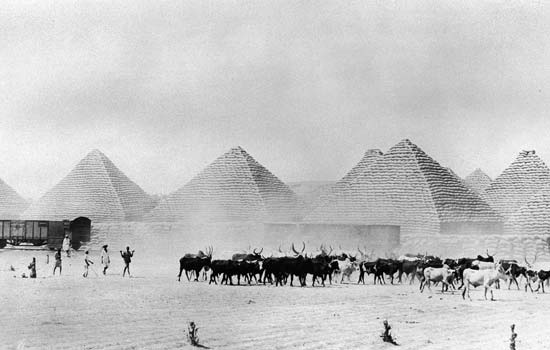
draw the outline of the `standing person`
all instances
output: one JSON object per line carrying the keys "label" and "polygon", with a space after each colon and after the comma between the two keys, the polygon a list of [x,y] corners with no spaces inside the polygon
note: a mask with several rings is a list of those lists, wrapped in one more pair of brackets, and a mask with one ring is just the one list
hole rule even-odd
{"label": "standing person", "polygon": [[[85,271],[83,275],[85,278],[88,276],[89,268],[90,264],[93,264],[93,262],[89,257],[89,251],[86,251],[85,254]],[[95,273],[95,270],[94,271]]]}
{"label": "standing person", "polygon": [[123,276],[124,278],[125,274],[127,270],[128,272],[129,277],[131,277],[129,267],[131,262],[131,258],[132,258],[135,251],[136,250],[132,250],[130,253],[130,248],[128,247],[126,247],[126,252],[120,251],[120,253],[124,261],[125,265],[125,267],[123,271]]}
{"label": "standing person", "polygon": [[63,239],[62,248],[63,246],[63,251],[65,251],[67,255],[67,257],[70,257],[70,240],[68,235],[65,235],[65,238]]}
{"label": "standing person", "polygon": [[55,272],[58,267],[60,276],[62,272],[62,267],[61,248],[58,248],[58,250],[55,254],[55,266],[53,271],[53,275],[55,275]]}
{"label": "standing person", "polygon": [[29,270],[30,268],[30,278],[35,278],[37,277],[36,272],[36,260],[34,256],[33,259],[31,263],[28,267]]}
{"label": "standing person", "polygon": [[108,246],[109,245],[104,245],[101,254],[101,263],[103,267],[103,274],[106,275],[106,272],[110,264],[110,259],[107,248]]}

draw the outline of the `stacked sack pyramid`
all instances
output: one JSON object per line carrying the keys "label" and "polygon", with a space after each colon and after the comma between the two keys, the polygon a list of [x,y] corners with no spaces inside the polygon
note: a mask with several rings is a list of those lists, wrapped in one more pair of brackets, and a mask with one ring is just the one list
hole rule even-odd
{"label": "stacked sack pyramid", "polygon": [[550,222],[549,218],[550,210],[550,170],[542,160],[536,155],[535,151],[522,151],[511,165],[498,176],[482,194],[492,207],[502,214],[506,218],[505,227],[508,233],[525,234],[523,233],[538,234],[550,233]]}
{"label": "stacked sack pyramid", "polygon": [[15,190],[0,179],[0,218],[5,219],[18,219],[23,211],[28,207],[29,203],[18,194]]}
{"label": "stacked sack pyramid", "polygon": [[234,147],[218,158],[181,188],[162,200],[159,204],[146,218],[151,221],[179,221],[193,223],[231,222],[248,221],[260,222],[271,221],[295,221],[298,210],[297,198],[293,191],[240,147]]}
{"label": "stacked sack pyramid", "polygon": [[112,221],[130,221],[142,219],[143,215],[152,209],[154,203],[150,196],[124,174],[99,150],[93,150],[74,167],[71,172],[49,191],[26,210],[22,216],[26,219],[54,220],[73,219],[80,216],[85,216],[96,222]]}
{"label": "stacked sack pyramid", "polygon": [[344,190],[375,161],[380,158],[383,154],[381,150],[377,149],[368,149],[365,153],[360,161],[340,180],[325,191],[319,197],[311,206],[312,209],[327,203],[338,193]]}
{"label": "stacked sack pyramid", "polygon": [[480,169],[478,168],[464,179],[465,184],[476,193],[481,195],[489,186],[492,182],[491,178]]}
{"label": "stacked sack pyramid", "polygon": [[386,225],[400,225],[402,234],[438,234],[442,223],[499,223],[503,220],[491,207],[474,192],[467,188],[461,180],[427,155],[409,140],[405,139],[394,146],[385,154],[381,155],[347,185],[340,188],[338,192],[332,194],[329,199],[304,218],[304,223],[319,224]]}

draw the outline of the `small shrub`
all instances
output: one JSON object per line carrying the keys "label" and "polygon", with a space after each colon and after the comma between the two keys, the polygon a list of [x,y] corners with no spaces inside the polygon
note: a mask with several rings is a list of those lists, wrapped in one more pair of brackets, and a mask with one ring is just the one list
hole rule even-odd
{"label": "small shrub", "polygon": [[198,329],[193,321],[191,321],[188,326],[188,331],[187,338],[189,342],[192,346],[199,346]]}
{"label": "small shrub", "polygon": [[392,335],[391,334],[391,327],[386,319],[383,322],[384,327],[384,331],[383,332],[380,336],[384,342],[386,342],[390,343],[394,345],[398,345],[398,343],[394,340]]}
{"label": "small shrub", "polygon": [[515,333],[515,324],[512,324],[511,327],[510,347],[510,350],[516,350],[516,343],[517,333]]}

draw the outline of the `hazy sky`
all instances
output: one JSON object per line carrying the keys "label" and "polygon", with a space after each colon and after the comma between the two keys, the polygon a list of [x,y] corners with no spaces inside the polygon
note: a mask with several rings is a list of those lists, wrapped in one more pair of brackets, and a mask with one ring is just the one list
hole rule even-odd
{"label": "hazy sky", "polygon": [[75,164],[93,148],[100,148],[121,170],[150,193],[168,193],[180,187],[215,158],[238,144],[284,181],[340,179],[360,158],[368,147],[385,150],[405,137],[410,139],[440,163],[453,169],[463,177],[479,166],[494,178],[524,149],[533,149],[550,164],[550,12],[549,5],[523,2],[391,1],[166,1],[76,2],[50,1],[24,2],[19,0],[0,4],[0,177],[25,197],[37,198],[67,174]]}

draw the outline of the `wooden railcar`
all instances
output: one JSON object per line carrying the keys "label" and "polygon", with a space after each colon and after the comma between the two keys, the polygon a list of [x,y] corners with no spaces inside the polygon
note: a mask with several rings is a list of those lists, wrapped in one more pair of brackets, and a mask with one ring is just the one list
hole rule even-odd
{"label": "wooden railcar", "polygon": [[73,220],[54,221],[38,220],[0,220],[0,248],[4,248],[8,244],[17,246],[23,243],[29,243],[38,246],[46,245],[51,249],[56,249],[61,247],[65,235],[68,235],[71,240],[72,248],[76,250],[80,248],[83,242],[87,242],[90,240],[91,222],[88,218],[80,217]]}

